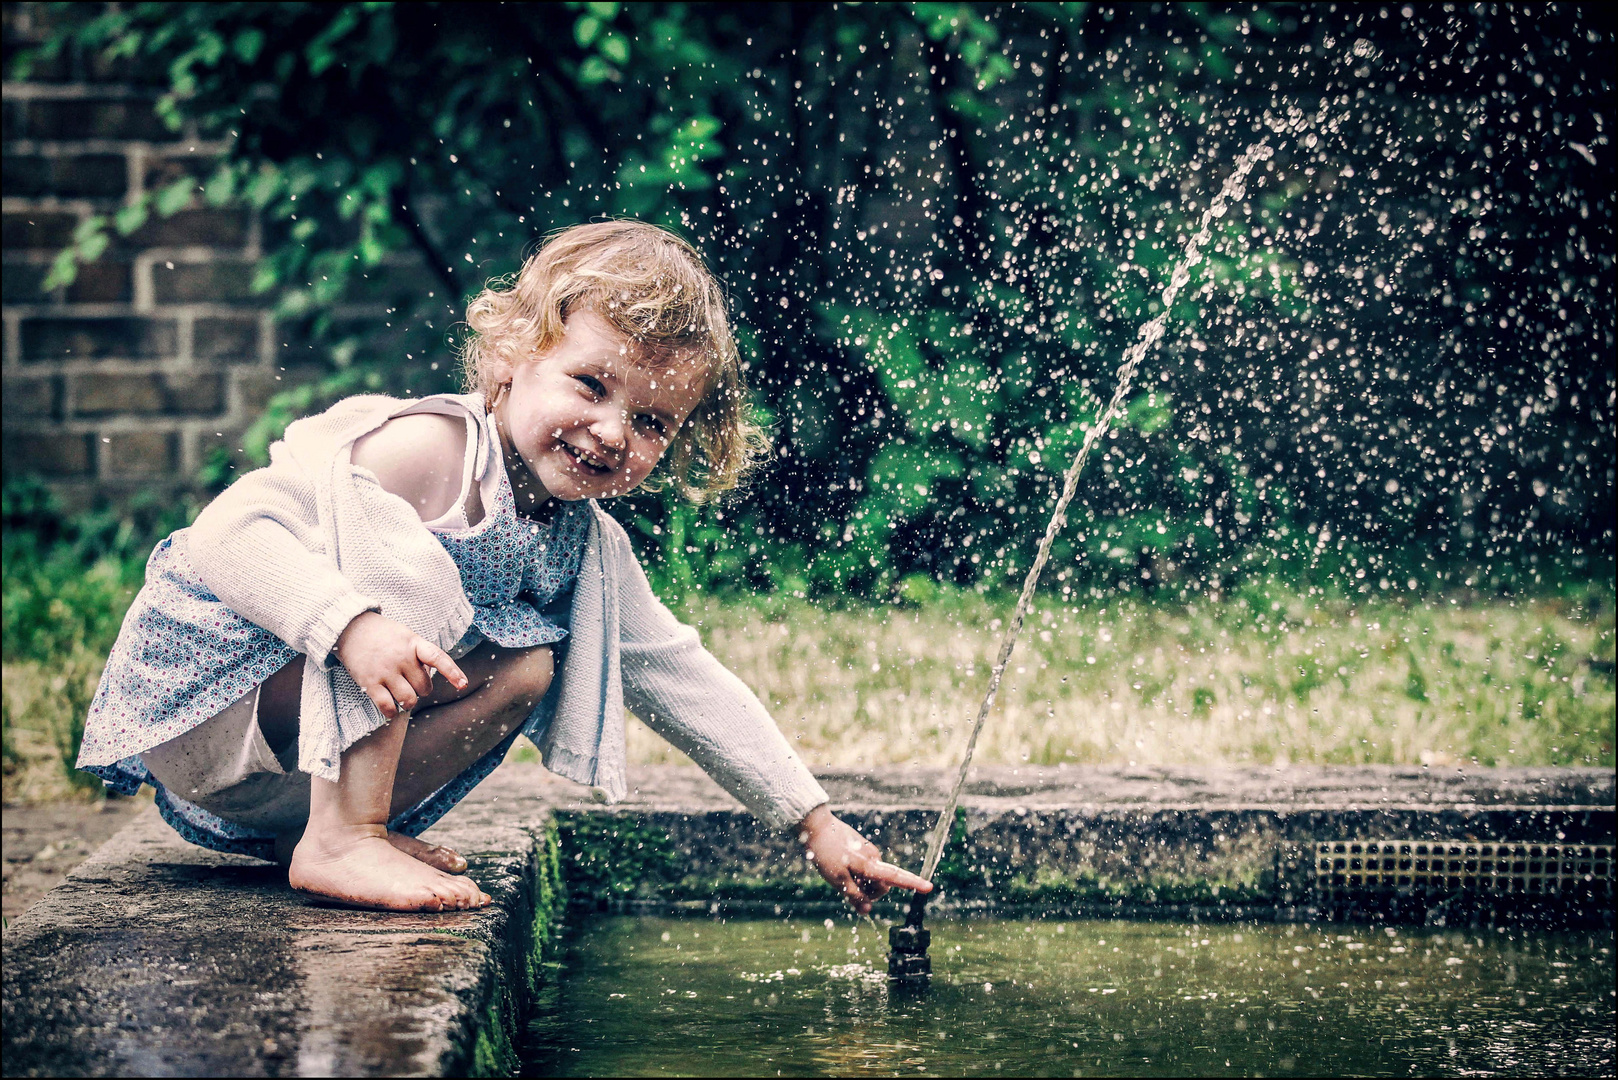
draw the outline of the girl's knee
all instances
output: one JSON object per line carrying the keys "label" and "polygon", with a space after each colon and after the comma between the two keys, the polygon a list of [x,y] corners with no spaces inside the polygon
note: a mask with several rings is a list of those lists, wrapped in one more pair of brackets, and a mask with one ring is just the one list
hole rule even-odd
{"label": "girl's knee", "polygon": [[517,653],[499,681],[514,701],[520,701],[535,706],[550,688],[554,675],[554,658],[550,646],[537,646]]}

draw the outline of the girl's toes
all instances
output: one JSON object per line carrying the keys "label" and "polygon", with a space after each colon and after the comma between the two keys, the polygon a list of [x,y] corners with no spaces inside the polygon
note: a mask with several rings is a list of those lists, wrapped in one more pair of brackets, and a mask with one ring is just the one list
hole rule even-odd
{"label": "girl's toes", "polygon": [[440,870],[451,875],[464,873],[467,868],[467,860],[453,849],[438,845],[426,844],[427,851],[415,857]]}
{"label": "girl's toes", "polygon": [[390,832],[387,839],[394,847],[416,859],[444,873],[453,875],[463,873],[467,867],[466,859],[451,848],[426,842],[417,838],[394,832]]}
{"label": "girl's toes", "polygon": [[467,891],[463,883],[466,879],[445,875],[444,879],[436,883],[436,889],[443,902],[444,910],[464,910],[466,906]]}
{"label": "girl's toes", "polygon": [[486,899],[481,889],[468,878],[456,878],[457,899],[462,910],[467,910],[484,906]]}

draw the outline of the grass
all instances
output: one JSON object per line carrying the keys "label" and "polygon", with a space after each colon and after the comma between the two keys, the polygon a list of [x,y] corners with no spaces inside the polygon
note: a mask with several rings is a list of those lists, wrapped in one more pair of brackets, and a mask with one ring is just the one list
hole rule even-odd
{"label": "grass", "polygon": [[[1040,605],[1030,617],[975,758],[983,763],[1243,764],[1614,765],[1614,610],[1610,591],[1570,599],[1353,602],[1254,590],[1238,598],[1181,605],[1125,601],[1089,606]],[[929,607],[828,609],[799,601],[688,605],[682,616],[699,627],[712,651],[759,692],[809,763],[824,767],[955,763],[964,746],[1010,608],[966,594]],[[682,757],[637,722],[629,735],[633,761],[677,761]]]}
{"label": "grass", "polygon": [[79,649],[50,662],[22,660],[0,664],[0,706],[3,710],[3,753],[0,757],[0,791],[5,803],[50,801],[66,798],[98,798],[103,791],[100,779],[72,767],[83,732],[84,720],[104,662],[102,655]]}
{"label": "grass", "polygon": [[[1614,608],[1612,592],[1595,590],[1576,597],[1507,600],[1468,598],[1354,601],[1255,588],[1234,597],[1183,604],[1125,600],[1076,607],[1041,602],[1032,613],[976,755],[982,763],[1243,764],[1614,765]],[[710,648],[761,696],[811,765],[829,768],[914,763],[945,766],[958,760],[1010,607],[966,591],[917,607],[831,607],[772,595],[744,602],[686,602],[680,615],[700,629]],[[88,777],[69,768],[102,654],[77,644],[50,660],[14,657],[3,665],[5,801],[37,801],[86,794]],[[644,764],[685,759],[637,721],[630,720],[630,759]]]}

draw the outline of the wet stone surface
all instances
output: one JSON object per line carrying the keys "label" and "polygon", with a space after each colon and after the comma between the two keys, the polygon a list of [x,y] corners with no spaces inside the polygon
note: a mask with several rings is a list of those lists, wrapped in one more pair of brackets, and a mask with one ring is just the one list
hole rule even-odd
{"label": "wet stone surface", "polygon": [[[325,1075],[454,1074],[514,1066],[512,1024],[536,972],[533,929],[551,901],[547,823],[555,821],[571,896],[598,905],[637,900],[710,907],[836,904],[788,835],[766,830],[699,772],[676,768],[633,770],[629,802],[610,809],[536,765],[510,763],[427,836],[463,851],[496,905],[480,913],[392,915],[313,906],[290,891],[280,868],[191,848],[149,809],[7,929],[4,942],[4,1061],[7,1074]],[[959,832],[938,878],[956,907],[1011,906],[1125,913],[1144,909],[1207,919],[1302,917],[1308,844],[1318,839],[1402,835],[1612,842],[1613,780],[1595,770],[1532,770],[1449,777],[1421,770],[1226,770],[986,769],[970,785]],[[837,809],[900,862],[915,865],[947,780],[942,771],[896,770],[875,776],[836,774],[825,778]]]}
{"label": "wet stone surface", "polygon": [[[1613,775],[1597,769],[1446,770],[1374,766],[1228,769],[1085,767],[975,768],[963,798],[960,823],[941,867],[939,907],[1011,905],[1082,910],[1175,909],[1202,917],[1304,917],[1312,885],[1311,850],[1316,841],[1350,838],[1471,839],[1611,843],[1614,834]],[[533,765],[504,767],[486,785],[485,807],[547,806],[557,810],[576,891],[594,892],[600,900],[773,905],[832,900],[789,836],[766,830],[698,770],[671,768],[631,771],[631,798],[611,809],[592,802],[587,789],[554,779]],[[821,776],[837,811],[903,865],[917,866],[951,779],[948,770],[892,768],[875,773],[833,772]]]}
{"label": "wet stone surface", "polygon": [[4,1060],[8,1075],[291,1075],[454,1074],[469,1069],[477,1034],[516,934],[512,923],[532,902],[526,879],[537,856],[535,837],[522,829],[443,830],[442,841],[463,843],[477,879],[498,901],[483,913],[393,915],[314,906],[290,890],[280,867],[204,851],[179,840],[151,809],[6,930],[4,946]]}

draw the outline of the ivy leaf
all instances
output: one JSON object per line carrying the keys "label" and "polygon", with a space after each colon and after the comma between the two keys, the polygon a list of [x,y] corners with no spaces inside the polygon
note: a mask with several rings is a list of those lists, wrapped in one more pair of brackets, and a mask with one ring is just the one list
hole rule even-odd
{"label": "ivy leaf", "polygon": [[103,254],[110,242],[110,235],[102,229],[79,241],[76,250],[77,258],[81,264],[87,264],[93,262]]}
{"label": "ivy leaf", "polygon": [[154,198],[155,207],[160,215],[165,218],[171,217],[190,205],[196,185],[194,180],[189,177],[183,177],[169,183],[157,191]]}
{"label": "ivy leaf", "polygon": [[78,265],[75,248],[68,248],[59,252],[53,259],[48,272],[40,286],[42,293],[70,285],[76,280]]}
{"label": "ivy leaf", "polygon": [[621,67],[627,64],[630,56],[630,49],[628,40],[619,34],[609,31],[601,40],[598,48],[605,57]]}
{"label": "ivy leaf", "polygon": [[120,236],[129,236],[143,226],[149,218],[149,195],[146,195],[120,208],[114,215],[114,224]]}
{"label": "ivy leaf", "polygon": [[238,32],[232,43],[232,51],[236,57],[244,63],[251,64],[255,61],[262,50],[265,40],[264,32],[255,28],[246,28]]}
{"label": "ivy leaf", "polygon": [[92,238],[103,231],[106,222],[105,218],[99,215],[94,215],[83,220],[77,224],[72,235],[74,244],[81,247]]}

